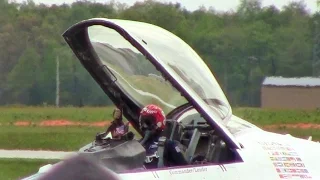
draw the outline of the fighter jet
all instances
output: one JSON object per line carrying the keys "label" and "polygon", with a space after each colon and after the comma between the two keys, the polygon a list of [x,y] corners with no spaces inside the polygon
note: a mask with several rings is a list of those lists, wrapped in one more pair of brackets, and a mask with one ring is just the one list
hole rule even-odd
{"label": "fighter jet", "polygon": [[[85,20],[73,25],[64,32],[63,37],[83,66],[116,106],[121,108],[126,119],[130,121],[133,128],[144,138],[139,122],[139,113],[143,107],[149,104],[156,104],[162,108],[166,116],[166,128],[163,133],[164,141],[169,139],[179,142],[185,146],[184,153],[187,164],[178,166],[167,165],[161,145],[155,157],[162,161],[158,167],[151,169],[145,168],[146,154],[139,141],[129,134],[120,139],[109,138],[105,139],[97,138],[79,150],[79,154],[92,159],[95,163],[113,173],[114,177],[120,179],[147,179],[189,179],[254,180],[309,179],[320,180],[320,167],[318,163],[320,159],[320,144],[312,141],[266,131],[245,120],[233,115],[231,106],[212,72],[197,53],[184,41],[172,33],[160,27],[148,23],[126,20],[98,18]],[[53,174],[65,173],[69,168],[72,173],[73,166],[69,164],[62,168],[62,162],[44,169],[26,179],[40,179]],[[89,172],[91,168],[84,168]]]}

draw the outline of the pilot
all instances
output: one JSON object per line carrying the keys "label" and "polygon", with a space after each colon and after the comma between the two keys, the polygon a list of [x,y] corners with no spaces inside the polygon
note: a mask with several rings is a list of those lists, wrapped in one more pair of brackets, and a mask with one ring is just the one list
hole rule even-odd
{"label": "pilot", "polygon": [[[139,119],[140,127],[144,137],[140,142],[146,150],[146,155],[145,166],[147,169],[158,168],[158,159],[159,157],[157,153],[158,147],[158,141],[162,133],[165,128],[165,122],[166,118],[164,113],[162,109],[155,105],[151,104],[146,106],[141,110]],[[165,143],[164,154],[166,160],[172,164],[179,165],[183,165],[187,163],[182,153],[180,146],[174,141],[169,141],[169,140]]]}
{"label": "pilot", "polygon": [[111,124],[103,134],[108,135],[111,131],[112,139],[118,139],[122,136],[128,132],[129,128],[129,122],[126,123],[126,125],[123,121],[122,116],[122,111],[120,109],[116,108],[115,109],[113,112],[113,116],[114,120],[111,123]]}

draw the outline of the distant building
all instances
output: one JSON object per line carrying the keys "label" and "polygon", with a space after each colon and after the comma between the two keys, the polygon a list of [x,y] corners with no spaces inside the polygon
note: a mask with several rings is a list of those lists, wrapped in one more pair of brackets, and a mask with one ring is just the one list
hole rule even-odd
{"label": "distant building", "polygon": [[287,78],[281,77],[266,77],[262,83],[261,92],[261,108],[286,109],[313,109],[320,108],[320,77],[317,78],[315,77]]}

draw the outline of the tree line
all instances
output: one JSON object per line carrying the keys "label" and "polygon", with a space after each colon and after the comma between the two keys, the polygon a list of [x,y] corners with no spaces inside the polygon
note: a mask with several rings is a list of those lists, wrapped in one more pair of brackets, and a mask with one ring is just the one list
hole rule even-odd
{"label": "tree line", "polygon": [[260,106],[260,89],[262,81],[265,76],[282,76],[287,77],[312,76],[317,72],[312,64],[319,59],[318,45],[320,45],[318,27],[319,13],[313,14],[309,13],[303,1],[288,4],[281,10],[274,6],[262,7],[260,0],[242,0],[236,11],[219,12],[212,8],[199,7],[197,11],[188,11],[181,3],[162,3],[150,0],[143,2],[138,2],[131,6],[113,1],[104,4],[85,1],[78,1],[69,5],[68,4],[47,6],[43,4],[37,5],[30,0],[25,3],[10,3],[6,0],[0,0],[0,105],[13,104],[38,105],[46,104],[55,105],[56,89],[56,59],[60,60],[60,105],[90,105],[95,106],[112,104],[109,99],[78,61],[60,35],[70,26],[82,20],[97,17],[127,19],[151,23],[167,29],[180,37],[196,50],[208,65],[227,95],[230,102],[233,106]]}

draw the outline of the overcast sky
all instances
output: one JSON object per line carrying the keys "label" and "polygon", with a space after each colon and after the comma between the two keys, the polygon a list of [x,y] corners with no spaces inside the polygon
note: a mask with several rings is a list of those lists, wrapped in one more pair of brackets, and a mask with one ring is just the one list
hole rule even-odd
{"label": "overcast sky", "polygon": [[[166,2],[180,2],[183,6],[192,11],[198,9],[199,6],[203,5],[207,7],[213,6],[216,10],[221,11],[226,11],[231,9],[235,9],[239,4],[239,0],[159,0],[157,1]],[[301,1],[299,0],[262,0],[263,4],[263,6],[268,6],[273,4],[279,8],[280,9],[281,9],[283,5],[287,5],[289,2],[296,1]],[[36,4],[40,3],[49,4],[56,4],[71,3],[76,1],[78,0],[33,0]],[[316,1],[317,0],[304,0],[305,4],[307,5],[307,9],[311,11],[313,13],[317,10]],[[144,1],[142,0],[117,0],[115,1],[125,3],[129,5],[133,5],[135,1]],[[108,0],[88,0],[94,2],[108,2]],[[14,0],[17,2],[22,2],[27,0]]]}

